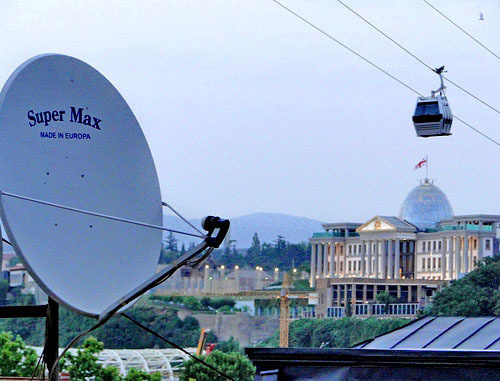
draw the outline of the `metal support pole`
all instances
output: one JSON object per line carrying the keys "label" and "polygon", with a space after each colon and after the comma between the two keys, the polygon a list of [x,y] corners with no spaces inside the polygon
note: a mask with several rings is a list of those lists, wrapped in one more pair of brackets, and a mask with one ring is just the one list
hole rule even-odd
{"label": "metal support pole", "polygon": [[46,342],[44,350],[44,361],[47,365],[47,368],[50,372],[53,368],[53,371],[50,377],[49,381],[59,381],[59,370],[58,366],[53,367],[58,358],[59,342],[59,305],[56,301],[49,297],[48,301],[46,321]]}

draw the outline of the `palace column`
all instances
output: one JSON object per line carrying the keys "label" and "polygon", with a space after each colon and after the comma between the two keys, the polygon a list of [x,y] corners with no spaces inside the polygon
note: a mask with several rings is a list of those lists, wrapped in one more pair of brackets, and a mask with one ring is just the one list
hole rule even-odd
{"label": "palace column", "polygon": [[323,248],[323,257],[322,255],[323,262],[322,273],[322,277],[326,277],[328,274],[328,267],[327,269],[328,263],[328,247],[326,243],[324,243],[322,244]]}
{"label": "palace column", "polygon": [[220,279],[223,281],[225,277],[225,267],[226,266],[222,265],[220,267]]}
{"label": "palace column", "polygon": [[474,254],[473,256],[474,248],[473,244],[474,240],[474,237],[471,236],[470,239],[470,243],[469,252],[470,250],[469,257],[469,269],[471,272],[474,268]]}
{"label": "palace column", "polygon": [[348,245],[347,241],[344,245],[343,262],[343,273],[342,271],[343,277],[346,277],[347,273],[347,257],[348,249]]}
{"label": "palace column", "polygon": [[393,242],[392,240],[388,240],[388,256],[387,273],[387,277],[388,279],[392,279],[394,278],[393,261]]}
{"label": "palace column", "polygon": [[329,276],[330,272],[330,270],[328,266],[332,266],[328,264],[330,263],[328,260],[330,252],[330,245],[327,243],[325,243],[325,262],[325,266],[323,269],[323,277],[326,278]]}
{"label": "palace column", "polygon": [[387,255],[386,244],[386,240],[382,240],[381,243],[381,247],[380,251],[381,255],[381,275],[382,279],[386,279],[387,277]]}
{"label": "palace column", "polygon": [[329,273],[329,277],[332,278],[334,277],[334,270],[335,252],[335,243],[331,243],[329,247],[330,249],[330,262]]}
{"label": "palace column", "polygon": [[317,244],[317,253],[316,272],[316,276],[320,278],[322,277],[322,265],[323,261],[322,256],[322,244],[320,243],[321,244]]}
{"label": "palace column", "polygon": [[316,244],[312,243],[311,246],[311,256],[310,275],[310,287],[315,287],[316,283]]}
{"label": "palace column", "polygon": [[448,275],[450,280],[454,278],[453,275],[453,255],[454,257],[453,248],[453,237],[449,237],[448,242],[448,252],[449,250],[448,259]]}
{"label": "palace column", "polygon": [[456,279],[458,279],[458,276],[461,271],[461,255],[462,257],[461,250],[461,238],[462,237],[459,236],[455,237],[455,267]]}
{"label": "palace column", "polygon": [[463,249],[464,257],[464,272],[467,273],[469,272],[469,237],[466,232],[466,234],[464,237],[464,245]]}
{"label": "palace column", "polygon": [[401,274],[400,269],[400,240],[398,239],[396,239],[395,244],[396,245],[395,250],[395,258],[394,275],[394,279],[400,279],[401,276],[399,275]]}
{"label": "palace column", "polygon": [[[197,286],[197,276],[194,276],[194,275],[192,272],[190,278],[190,290],[187,292],[191,294],[196,294]],[[193,271],[192,269],[191,271]]]}
{"label": "palace column", "polygon": [[366,276],[366,265],[365,261],[366,249],[366,245],[365,247],[366,242],[364,241],[360,241],[362,242],[361,247],[361,276],[364,277]]}
{"label": "palace column", "polygon": [[368,261],[367,265],[368,271],[368,275],[369,277],[373,275],[372,262],[372,241],[370,240],[367,241],[368,247],[367,246],[368,252]]}
{"label": "palace column", "polygon": [[240,288],[240,278],[239,267],[237,264],[235,267],[234,265],[235,283],[235,287],[234,291],[237,292],[239,292]]}
{"label": "palace column", "polygon": [[446,271],[446,243],[447,243],[445,238],[443,237],[441,241],[441,279],[443,280],[445,279]]}
{"label": "palace column", "polygon": [[202,294],[202,279],[200,275],[200,271],[198,269],[197,278],[197,294],[200,295]]}
{"label": "palace column", "polygon": [[341,259],[340,257],[342,248],[340,244],[339,243],[335,243],[335,269],[336,277],[339,278],[340,278],[340,265]]}
{"label": "palace column", "polygon": [[379,279],[379,255],[380,253],[379,240],[375,240],[375,248],[374,246],[375,254],[375,278]]}
{"label": "palace column", "polygon": [[205,265],[204,274],[204,293],[206,293],[210,292],[209,283],[210,266],[207,264]]}
{"label": "palace column", "polygon": [[479,236],[478,237],[478,261],[482,259],[483,259],[483,255],[484,243],[483,237]]}

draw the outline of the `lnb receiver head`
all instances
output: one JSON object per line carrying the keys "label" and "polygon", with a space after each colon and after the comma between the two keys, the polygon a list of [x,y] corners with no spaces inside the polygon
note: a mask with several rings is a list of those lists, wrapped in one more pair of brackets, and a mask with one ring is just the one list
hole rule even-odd
{"label": "lnb receiver head", "polygon": [[[201,224],[202,228],[208,232],[207,237],[205,240],[210,247],[217,248],[221,245],[226,236],[230,226],[230,221],[226,219],[222,219],[216,216],[208,216],[203,218]],[[219,230],[214,238],[212,235],[217,228]]]}

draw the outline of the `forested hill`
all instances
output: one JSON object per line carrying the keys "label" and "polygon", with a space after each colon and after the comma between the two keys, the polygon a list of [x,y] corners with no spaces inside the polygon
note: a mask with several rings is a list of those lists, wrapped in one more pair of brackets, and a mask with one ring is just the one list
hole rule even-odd
{"label": "forested hill", "polygon": [[[230,218],[231,224],[230,239],[236,241],[237,248],[247,248],[251,246],[254,233],[257,233],[262,242],[273,242],[279,234],[288,242],[293,243],[307,242],[314,232],[318,232],[323,231],[320,221],[308,218],[274,213],[255,213],[238,217]],[[180,230],[190,232],[191,228],[176,216],[164,215],[164,226],[176,230]],[[179,247],[183,242],[187,248],[192,240],[192,238],[178,235],[175,235],[179,243]],[[201,220],[193,218],[190,222],[199,228]]]}

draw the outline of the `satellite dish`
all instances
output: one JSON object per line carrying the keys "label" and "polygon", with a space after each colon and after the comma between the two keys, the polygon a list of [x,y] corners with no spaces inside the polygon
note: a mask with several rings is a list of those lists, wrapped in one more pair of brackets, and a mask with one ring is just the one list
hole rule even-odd
{"label": "satellite dish", "polygon": [[[97,316],[111,304],[144,282],[154,274],[161,248],[162,230],[146,228],[147,224],[162,226],[162,203],[157,175],[150,151],[140,126],[126,102],[109,81],[91,66],[77,59],[63,55],[49,54],[32,58],[23,64],[11,75],[0,94],[0,211],[3,224],[17,254],[39,286],[51,297],[74,311],[90,316]],[[121,223],[119,219],[139,221],[144,225]],[[114,219],[98,217],[102,215],[118,217]],[[80,213],[74,210],[86,210],[92,214]]]}

